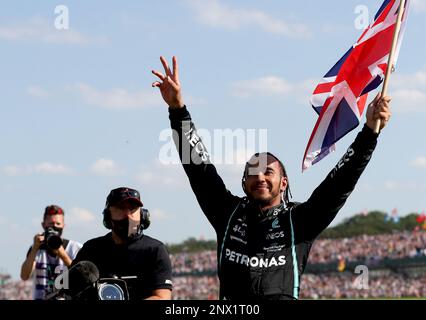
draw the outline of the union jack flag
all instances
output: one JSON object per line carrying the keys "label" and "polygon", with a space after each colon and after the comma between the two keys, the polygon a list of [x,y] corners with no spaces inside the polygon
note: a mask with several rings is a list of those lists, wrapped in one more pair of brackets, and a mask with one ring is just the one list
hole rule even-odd
{"label": "union jack flag", "polygon": [[[319,116],[305,151],[302,168],[303,171],[319,161],[335,149],[335,143],[352,130],[359,125],[366,103],[369,92],[377,88],[383,81],[386,71],[401,0],[385,0],[375,16],[374,20],[357,41],[331,69],[315,89],[310,101],[313,108]],[[395,66],[404,34],[410,4],[410,0],[406,2],[393,65]]]}

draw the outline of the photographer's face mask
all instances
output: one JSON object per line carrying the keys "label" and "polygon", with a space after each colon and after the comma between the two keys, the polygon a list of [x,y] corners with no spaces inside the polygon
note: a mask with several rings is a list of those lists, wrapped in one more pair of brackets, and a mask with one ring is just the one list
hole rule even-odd
{"label": "photographer's face mask", "polygon": [[60,234],[57,235],[61,236],[63,231],[64,225],[64,219],[63,215],[47,215],[44,219],[42,223],[42,226],[45,232],[50,228],[54,230]]}
{"label": "photographer's face mask", "polygon": [[49,226],[51,227],[45,226],[44,231],[47,232],[48,232],[48,229],[52,229],[58,233],[58,236],[62,236],[63,228],[62,228],[55,226]]}

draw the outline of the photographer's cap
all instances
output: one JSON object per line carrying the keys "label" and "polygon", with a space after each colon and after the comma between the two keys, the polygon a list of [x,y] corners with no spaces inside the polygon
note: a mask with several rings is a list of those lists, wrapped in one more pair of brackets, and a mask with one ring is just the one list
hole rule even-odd
{"label": "photographer's cap", "polygon": [[128,200],[134,201],[136,203],[142,208],[143,204],[140,199],[140,194],[137,190],[125,187],[120,187],[115,189],[111,190],[106,200],[106,205],[104,206],[108,207],[113,206],[120,203],[121,202]]}

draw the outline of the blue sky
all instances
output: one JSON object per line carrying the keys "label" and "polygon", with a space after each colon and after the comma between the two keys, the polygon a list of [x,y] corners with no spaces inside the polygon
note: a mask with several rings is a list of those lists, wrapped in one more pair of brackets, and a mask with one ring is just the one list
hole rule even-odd
{"label": "blue sky", "polygon": [[[62,206],[66,213],[65,236],[82,242],[107,232],[102,225],[102,211],[109,189],[124,185],[140,189],[145,206],[152,212],[152,224],[146,233],[168,243],[179,242],[191,236],[213,239],[215,234],[200,210],[180,165],[161,163],[160,154],[170,148],[168,111],[159,93],[150,86],[155,79],[150,70],[162,68],[158,56],[178,56],[184,97],[197,126],[207,138],[224,129],[253,132],[256,139],[267,130],[267,148],[281,158],[287,167],[294,199],[304,202],[344,153],[360,128],[355,130],[337,144],[337,151],[302,174],[301,167],[303,153],[317,116],[309,105],[309,98],[317,82],[363,32],[355,27],[357,5],[369,9],[370,20],[383,1],[305,1],[286,3],[279,1],[169,0],[167,5],[145,1],[95,1],[19,1],[2,1],[0,13],[0,88],[0,153],[0,268],[16,277],[35,232],[41,232],[40,224],[44,207],[53,203]],[[381,135],[374,157],[334,223],[366,209],[390,212],[395,207],[401,215],[426,210],[426,143],[423,128],[426,117],[426,45],[424,40],[425,0],[416,0],[413,4],[396,72],[392,76],[389,93],[393,97],[391,122]],[[236,194],[242,195],[240,180],[244,160],[258,147],[241,145],[233,149],[238,157],[233,163],[217,166],[228,188]],[[61,4],[68,8],[69,28],[61,31],[55,28],[55,7]],[[220,161],[220,150],[211,139],[212,154]]]}

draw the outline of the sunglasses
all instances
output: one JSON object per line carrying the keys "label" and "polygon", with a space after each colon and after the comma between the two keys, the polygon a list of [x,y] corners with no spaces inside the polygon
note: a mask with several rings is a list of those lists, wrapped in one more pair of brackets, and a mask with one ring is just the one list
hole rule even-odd
{"label": "sunglasses", "polygon": [[120,201],[123,199],[131,198],[135,198],[139,200],[140,202],[140,194],[137,190],[129,188],[125,188],[121,187],[122,188],[112,189],[110,193],[107,198],[107,202],[109,205]]}
{"label": "sunglasses", "polygon": [[138,191],[133,189],[127,188],[117,188],[119,189],[115,189],[110,192],[110,196],[114,198],[117,197],[124,197],[122,196],[131,197],[140,198],[140,195]]}

